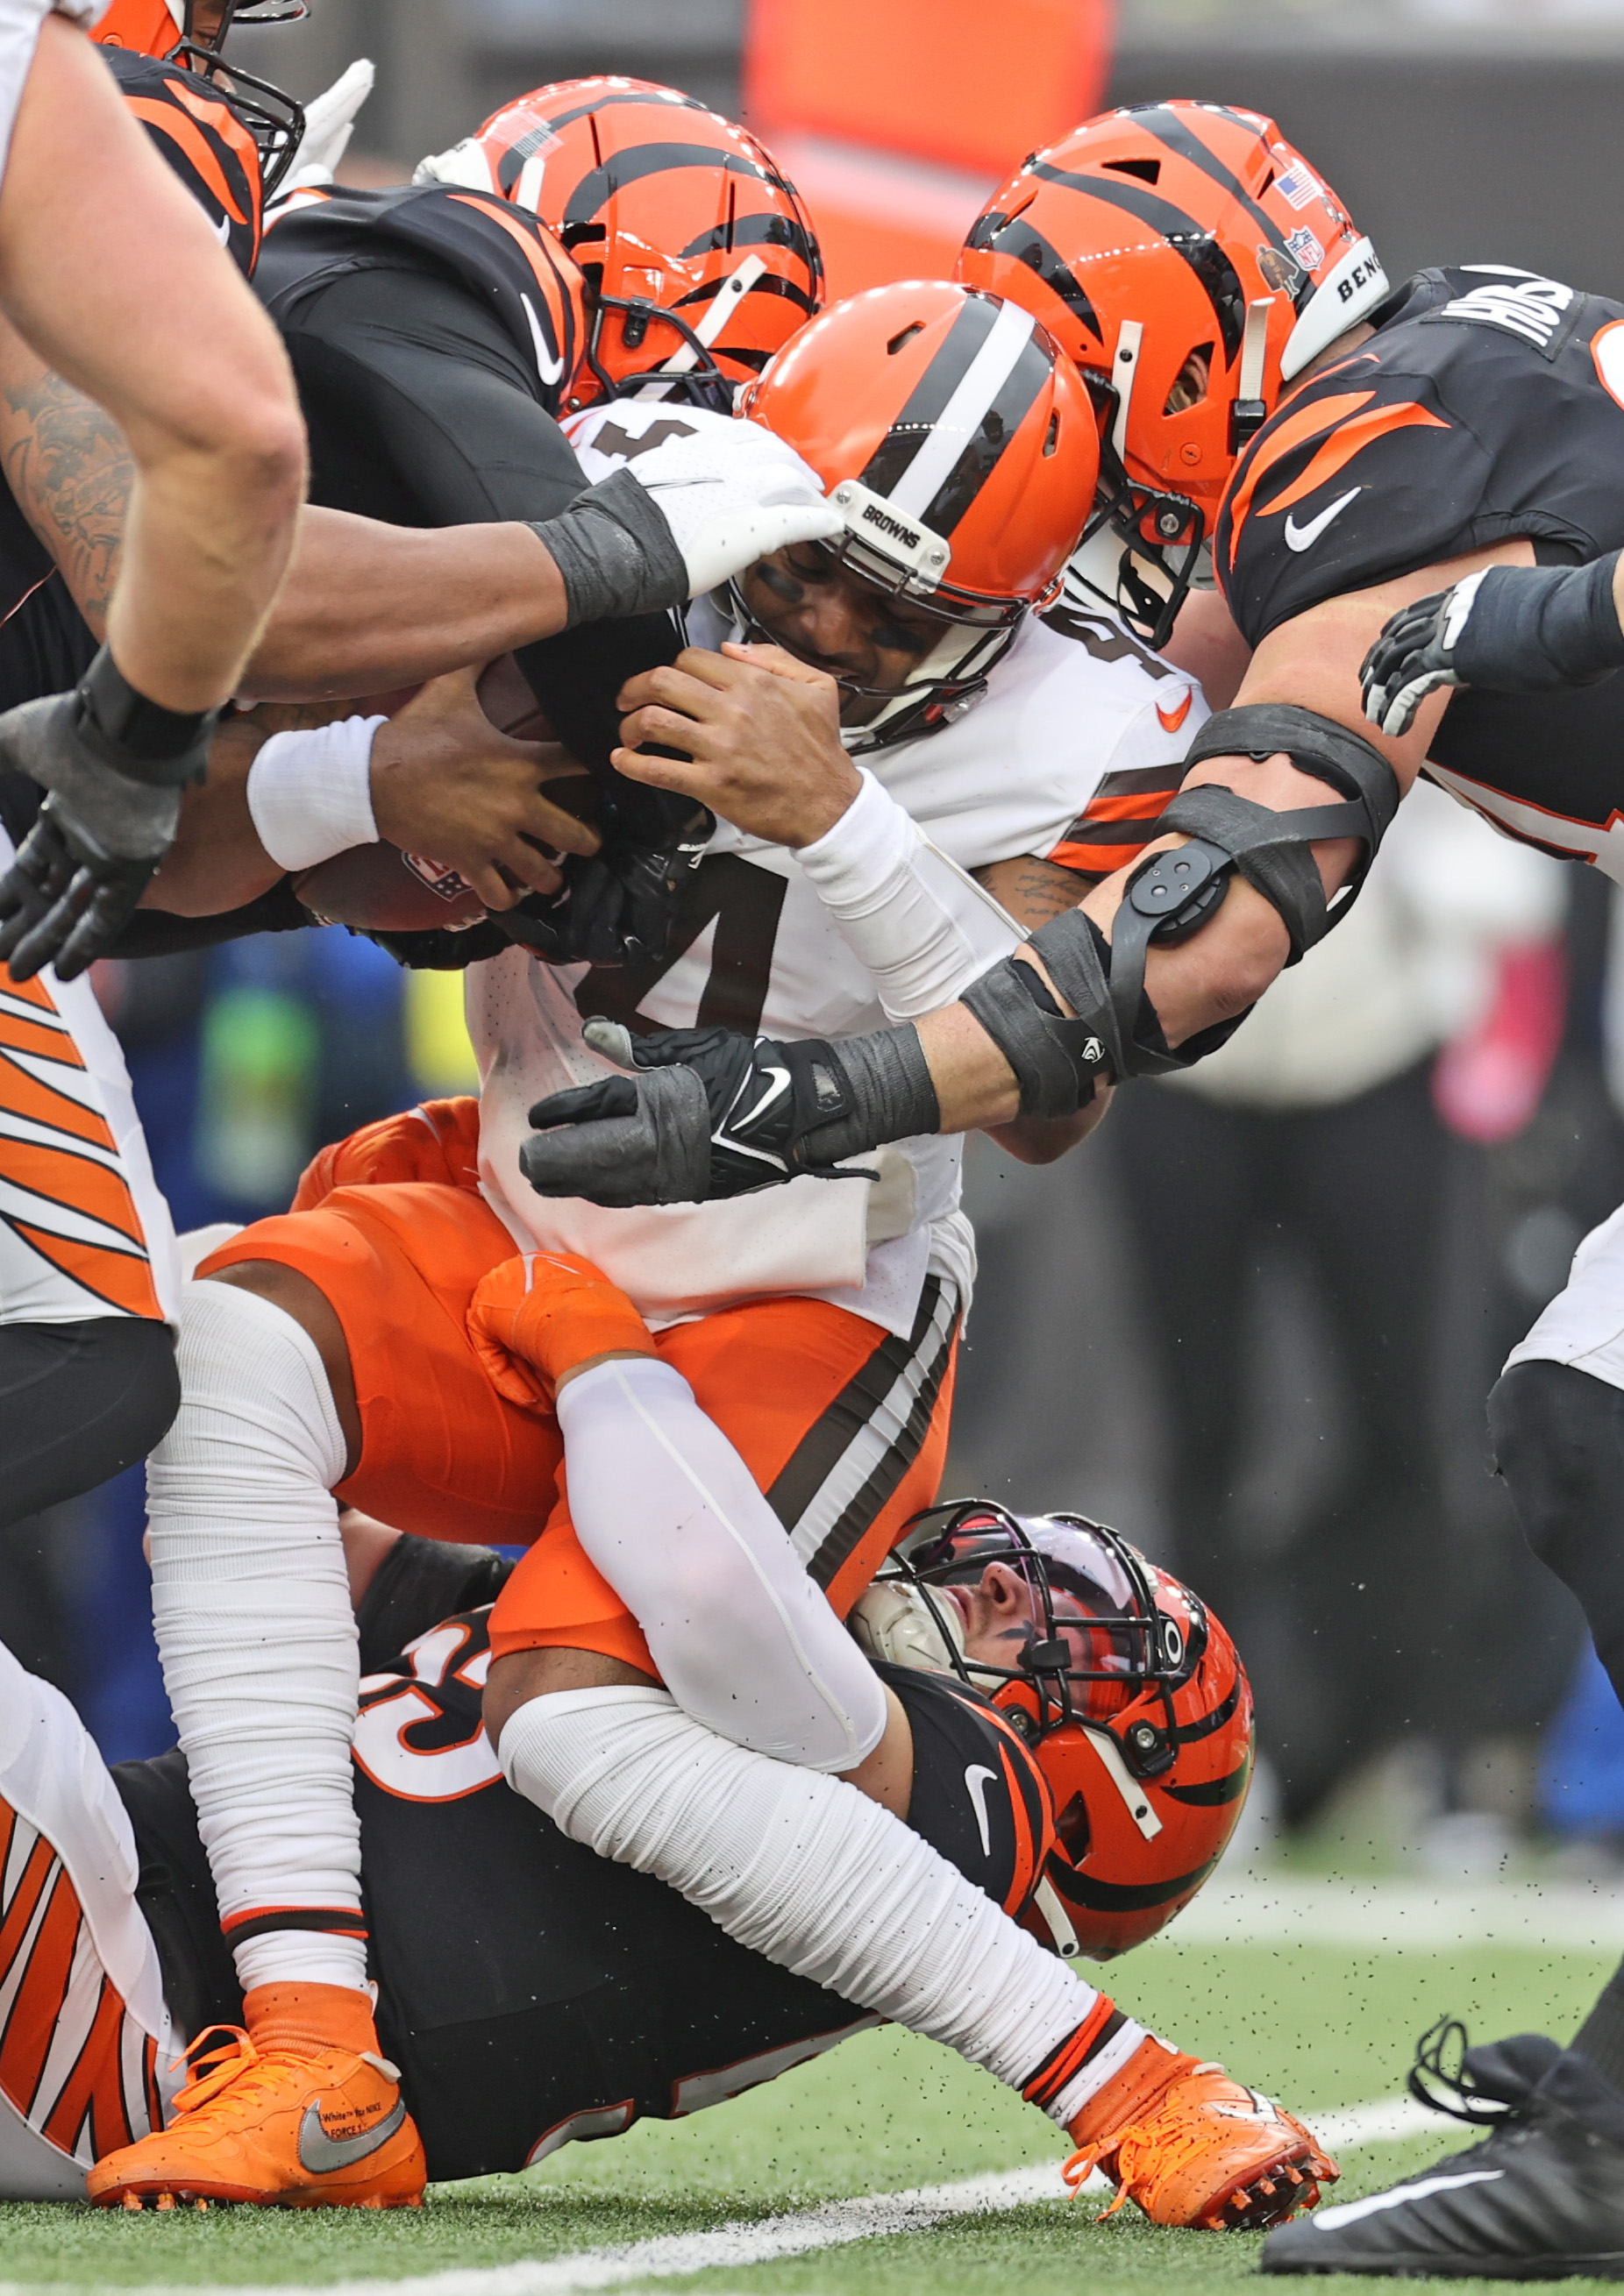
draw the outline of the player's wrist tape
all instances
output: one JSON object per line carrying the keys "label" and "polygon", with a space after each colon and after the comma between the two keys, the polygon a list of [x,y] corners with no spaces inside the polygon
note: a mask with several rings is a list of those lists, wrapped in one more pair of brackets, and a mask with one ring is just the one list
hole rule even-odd
{"label": "player's wrist tape", "polygon": [[[1624,636],[1613,596],[1613,580],[1621,554],[1616,551],[1579,568],[1489,568],[1477,577],[1460,631],[1450,650],[1451,667],[1464,685],[1506,691],[1539,691],[1593,682],[1624,666]],[[1460,604],[1464,584],[1456,586],[1451,611]]]}
{"label": "player's wrist tape", "polygon": [[[1169,1049],[1144,985],[1145,957],[1151,942],[1174,943],[1203,927],[1221,906],[1233,874],[1241,873],[1272,904],[1287,927],[1292,963],[1346,911],[1395,812],[1399,794],[1392,768],[1371,742],[1335,722],[1293,705],[1253,705],[1220,713],[1203,727],[1188,757],[1289,754],[1300,770],[1331,783],[1345,800],[1338,805],[1275,811],[1216,783],[1182,791],[1162,814],[1161,826],[1187,834],[1190,843],[1151,855],[1129,877],[1108,939],[1080,909],[1050,919],[1029,942],[1072,1016],[1069,1018],[1030,964],[1007,960],[972,984],[960,999],[1002,1052],[1017,1079],[1021,1115],[1061,1118],[1087,1105],[1101,1075],[1118,1080],[1188,1068],[1227,1040],[1245,1013],[1215,1024]],[[1311,849],[1316,840],[1356,838],[1365,849],[1348,894],[1328,907]]]}
{"label": "player's wrist tape", "polygon": [[[1252,704],[1218,712],[1202,727],[1186,755],[1186,767],[1209,758],[1241,754],[1259,761],[1284,751],[1299,771],[1329,783],[1345,800],[1340,805],[1274,810],[1214,783],[1181,789],[1160,818],[1163,828],[1185,832],[1203,844],[1218,864],[1198,887],[1177,867],[1178,854],[1155,856],[1129,883],[1130,900],[1142,878],[1159,867],[1171,898],[1159,904],[1144,895],[1132,905],[1148,920],[1142,939],[1177,939],[1207,921],[1224,896],[1210,889],[1233,867],[1271,903],[1286,924],[1292,964],[1345,914],[1362,883],[1397,810],[1400,793],[1392,767],[1370,741],[1338,722],[1293,704]],[[1356,839],[1365,849],[1336,906],[1328,906],[1310,847],[1315,841]],[[1119,922],[1112,940],[1124,938]]]}
{"label": "player's wrist tape", "polygon": [[[833,1042],[816,1041],[795,1046],[797,1118],[794,1160],[804,1169],[818,1170],[892,1141],[936,1133],[941,1121],[939,1100],[916,1029],[910,1023]],[[828,1119],[816,1117],[818,1069],[833,1070],[847,1105]],[[816,1089],[808,1095],[803,1083],[802,1067]]]}
{"label": "player's wrist tape", "polygon": [[890,1021],[912,1020],[953,1002],[982,969],[1021,945],[1021,931],[991,896],[930,842],[911,817],[866,768],[862,770],[860,792],[830,831],[795,856],[802,870],[878,987],[883,1008]]}
{"label": "player's wrist tape", "polygon": [[155,788],[173,788],[202,780],[206,771],[209,743],[221,713],[218,709],[193,713],[172,711],[142,695],[125,677],[104,643],[86,669],[78,687],[78,732],[91,755],[127,779]]}
{"label": "player's wrist tape", "polygon": [[373,737],[386,718],[356,716],[316,728],[277,733],[263,744],[250,767],[246,799],[256,832],[271,859],[286,871],[304,870],[379,836],[371,796],[371,765]]}
{"label": "player's wrist tape", "polygon": [[581,493],[559,515],[530,524],[556,564],[566,592],[567,627],[630,617],[683,603],[689,594],[688,569],[662,511],[629,470],[622,469]]}

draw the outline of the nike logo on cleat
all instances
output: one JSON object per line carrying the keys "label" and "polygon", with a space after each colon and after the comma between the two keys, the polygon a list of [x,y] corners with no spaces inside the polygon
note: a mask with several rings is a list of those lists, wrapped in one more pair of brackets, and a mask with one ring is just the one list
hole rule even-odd
{"label": "nike logo on cleat", "polygon": [[1293,515],[1288,515],[1284,528],[1284,537],[1289,547],[1295,553],[1306,552],[1316,543],[1330,525],[1357,497],[1364,488],[1356,486],[1308,521],[1300,525]]}
{"label": "nike logo on cleat", "polygon": [[318,2104],[313,2101],[306,2109],[299,2124],[297,2149],[301,2167],[313,2176],[349,2168],[379,2150],[403,2124],[406,2116],[404,2100],[398,2100],[393,2111],[372,2128],[354,2137],[336,2139],[329,2136],[322,2121]]}

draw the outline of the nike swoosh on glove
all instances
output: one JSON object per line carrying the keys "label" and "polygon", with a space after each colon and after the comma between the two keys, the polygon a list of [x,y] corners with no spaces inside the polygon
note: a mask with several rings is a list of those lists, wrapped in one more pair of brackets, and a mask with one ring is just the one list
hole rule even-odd
{"label": "nike swoosh on glove", "polygon": [[1408,733],[1423,699],[1440,688],[1469,686],[1505,693],[1538,693],[1591,684],[1624,666],[1624,637],[1613,598],[1613,579],[1620,554],[1616,552],[1577,569],[1490,567],[1467,577],[1449,589],[1413,602],[1390,617],[1361,667],[1365,715],[1390,736]]}
{"label": "nike swoosh on glove", "polygon": [[[51,792],[0,886],[0,959],[23,981],[51,963],[64,981],[80,973],[118,938],[173,841],[180,815],[180,789],[127,777],[114,762],[112,743],[86,718],[82,690],[33,700],[0,715],[0,764],[45,786]],[[207,762],[208,732],[198,742],[197,767]]]}
{"label": "nike swoosh on glove", "polygon": [[802,1174],[828,1178],[874,1177],[868,1170],[836,1170],[838,1163],[889,1140],[934,1130],[939,1119],[935,1093],[912,1025],[842,1042],[754,1040],[727,1029],[663,1031],[639,1040],[617,1023],[589,1021],[584,1035],[592,1049],[638,1072],[549,1096],[529,1111],[535,1131],[521,1151],[521,1168],[538,1194],[583,1199],[611,1208],[718,1200],[783,1183]]}
{"label": "nike swoosh on glove", "polygon": [[825,499],[819,477],[791,447],[758,423],[739,420],[722,430],[713,428],[665,442],[634,459],[627,467],[664,515],[686,569],[689,598],[701,596],[773,552],[793,544],[831,537],[844,529],[843,514]]}

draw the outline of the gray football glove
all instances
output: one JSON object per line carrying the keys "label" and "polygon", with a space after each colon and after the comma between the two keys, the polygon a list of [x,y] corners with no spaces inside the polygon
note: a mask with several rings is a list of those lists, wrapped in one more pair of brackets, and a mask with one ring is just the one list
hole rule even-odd
{"label": "gray football glove", "polygon": [[203,776],[217,710],[186,717],[152,705],[127,684],[103,646],[75,692],[40,698],[0,715],[0,766],[26,776],[49,791],[43,808],[0,885],[0,956],[16,980],[25,980],[50,963],[65,981],[81,972],[118,938],[172,842],[179,819],[181,786]]}
{"label": "gray football glove", "polygon": [[529,1111],[535,1131],[521,1151],[521,1167],[532,1187],[545,1196],[580,1198],[609,1207],[712,1201],[783,1184],[804,1172],[826,1178],[873,1177],[833,1167],[888,1140],[936,1129],[937,1097],[912,1026],[839,1042],[756,1040],[725,1029],[660,1032],[637,1040],[622,1026],[600,1020],[586,1024],[587,1045],[636,1072],[552,1095]]}

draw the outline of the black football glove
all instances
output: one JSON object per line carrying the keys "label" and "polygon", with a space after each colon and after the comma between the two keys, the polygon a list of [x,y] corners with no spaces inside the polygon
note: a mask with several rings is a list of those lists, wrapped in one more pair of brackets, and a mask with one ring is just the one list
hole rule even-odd
{"label": "black football glove", "polygon": [[1365,715],[1392,737],[1407,733],[1423,698],[1442,687],[1471,686],[1513,693],[1538,693],[1593,683],[1624,665],[1624,637],[1612,593],[1620,553],[1573,569],[1489,567],[1448,589],[1414,602],[1390,617],[1365,660],[1361,673]]}
{"label": "black football glove", "polygon": [[805,1172],[821,1177],[874,1177],[833,1169],[840,1161],[890,1140],[936,1129],[938,1100],[913,1026],[840,1042],[753,1039],[727,1029],[665,1031],[637,1040],[622,1026],[599,1020],[587,1023],[585,1039],[594,1050],[638,1072],[548,1096],[529,1111],[535,1131],[521,1151],[521,1167],[532,1187],[545,1196],[580,1198],[611,1208],[718,1200],[782,1184]]}
{"label": "black football glove", "polygon": [[0,767],[23,774],[50,793],[0,885],[0,958],[23,981],[51,963],[64,981],[79,974],[119,938],[173,840],[179,817],[181,786],[203,777],[217,710],[187,717],[152,704],[127,685],[103,646],[75,692],[40,698],[0,714]]}
{"label": "black football glove", "polygon": [[512,909],[491,913],[490,923],[546,963],[562,965],[581,963],[609,966],[663,963],[668,955],[684,881],[702,853],[716,826],[709,811],[684,801],[681,824],[658,843],[611,830],[596,857],[566,856],[562,867],[563,884],[558,894],[529,894]]}

